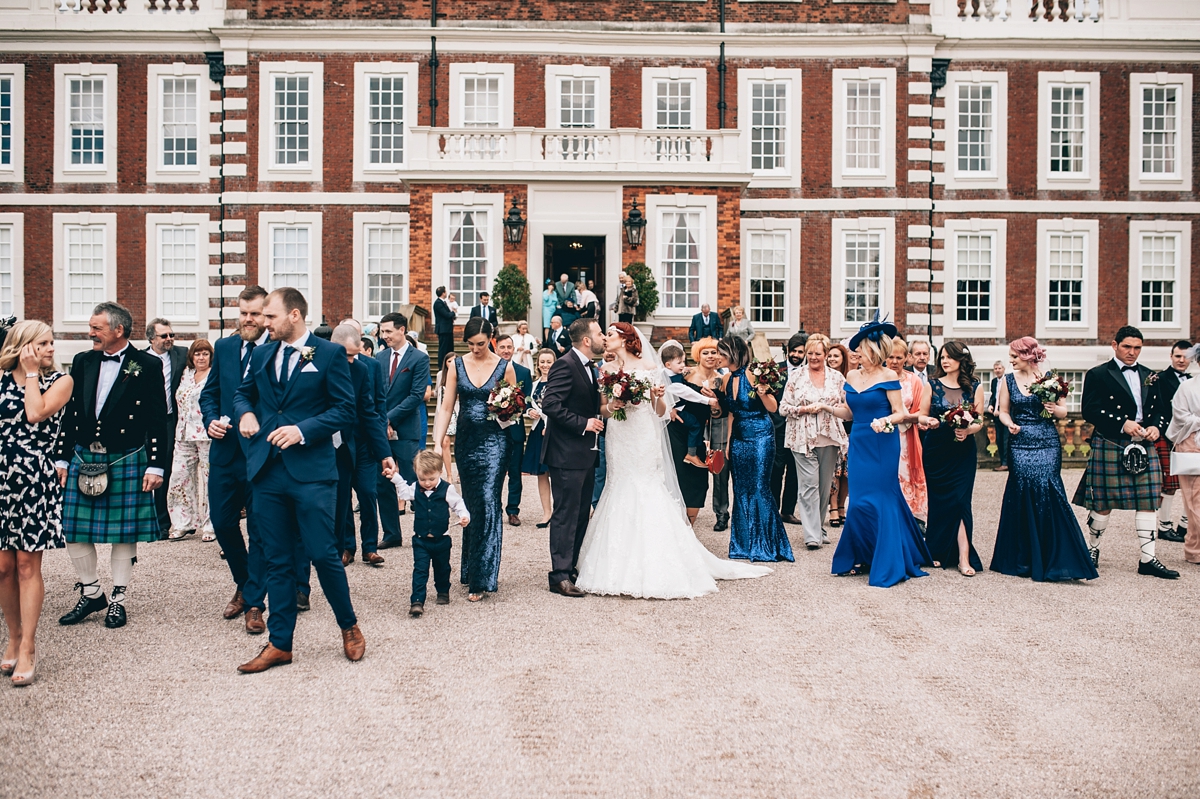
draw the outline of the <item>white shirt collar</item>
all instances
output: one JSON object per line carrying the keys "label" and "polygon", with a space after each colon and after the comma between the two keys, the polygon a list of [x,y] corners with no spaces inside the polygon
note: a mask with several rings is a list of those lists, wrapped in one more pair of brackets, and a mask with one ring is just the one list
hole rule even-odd
{"label": "white shirt collar", "polygon": [[[1126,365],[1115,356],[1111,359],[1118,369],[1123,369]],[[1138,363],[1134,362],[1136,363],[1131,366],[1137,367]]]}
{"label": "white shirt collar", "polygon": [[393,348],[393,353],[398,356],[403,357],[403,356],[410,344],[406,336],[403,343],[399,348]]}
{"label": "white shirt collar", "polygon": [[307,341],[310,332],[304,327],[302,334],[297,338],[289,342],[284,343],[298,350],[299,350],[305,341]]}
{"label": "white shirt collar", "polygon": [[589,367],[593,364],[591,360],[587,355],[577,348],[571,348],[578,358],[585,367]]}
{"label": "white shirt collar", "polygon": [[103,355],[109,355],[109,357],[115,356],[122,357],[130,345],[127,341],[127,344],[122,349],[115,353],[110,354],[105,352],[101,351]]}

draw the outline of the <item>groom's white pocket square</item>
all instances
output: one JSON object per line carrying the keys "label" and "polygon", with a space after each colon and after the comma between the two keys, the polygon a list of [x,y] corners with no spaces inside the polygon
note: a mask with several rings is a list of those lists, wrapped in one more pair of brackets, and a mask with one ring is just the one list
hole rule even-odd
{"label": "groom's white pocket square", "polygon": [[301,371],[303,373],[314,373],[318,372],[318,370],[313,363],[310,362],[304,366]]}

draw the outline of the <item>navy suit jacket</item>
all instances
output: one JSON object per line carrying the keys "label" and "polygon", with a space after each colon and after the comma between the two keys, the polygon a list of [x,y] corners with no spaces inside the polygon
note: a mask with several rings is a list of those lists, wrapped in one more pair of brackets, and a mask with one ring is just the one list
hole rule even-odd
{"label": "navy suit jacket", "polygon": [[[532,376],[529,369],[514,362],[510,362],[513,368],[517,384],[527,399],[532,395]],[[510,438],[515,442],[525,441],[526,433],[524,418],[517,423],[508,427]]]}
{"label": "navy suit jacket", "polygon": [[300,348],[313,347],[313,358],[306,362],[301,355],[286,385],[281,388],[275,374],[274,361],[282,342],[273,341],[256,349],[251,358],[250,369],[235,394],[235,427],[245,413],[254,413],[260,425],[258,433],[250,439],[246,450],[248,479],[253,480],[271,456],[273,447],[266,439],[278,427],[298,425],[305,442],[280,451],[281,460],[293,480],[303,483],[336,480],[337,470],[331,435],[353,424],[355,409],[350,373],[344,348],[318,338],[310,333]]}
{"label": "navy suit jacket", "polygon": [[694,342],[702,338],[710,337],[716,339],[721,339],[723,332],[723,327],[719,316],[715,313],[709,313],[709,322],[706,326],[703,321],[703,314],[699,313],[693,316],[689,331],[689,337],[690,341]]}
{"label": "navy suit jacket", "polygon": [[456,315],[450,308],[447,302],[443,298],[439,298],[434,301],[433,306],[435,321],[435,333],[439,335],[453,333]]}
{"label": "navy suit jacket", "polygon": [[428,355],[409,344],[398,366],[395,374],[389,384],[390,365],[393,353],[391,348],[385,347],[376,354],[376,359],[382,367],[385,390],[385,408],[386,422],[391,425],[399,440],[422,440],[427,411],[424,397],[426,388],[430,385],[430,368]]}
{"label": "navy suit jacket", "polygon": [[382,375],[378,362],[373,359],[357,358],[349,364],[351,381],[354,390],[356,418],[352,424],[342,431],[343,439],[353,460],[357,465],[359,453],[364,451],[370,460],[381,461],[391,456],[383,413]]}
{"label": "navy suit jacket", "polygon": [[209,452],[210,465],[223,466],[243,462],[245,457],[246,441],[238,432],[238,418],[235,414],[234,403],[236,393],[242,381],[241,360],[242,340],[238,334],[215,341],[211,370],[200,396],[199,404],[206,430],[212,422],[226,415],[233,426],[222,439],[212,439]]}
{"label": "navy suit jacket", "polygon": [[487,306],[477,305],[470,310],[470,318],[481,317],[481,316],[491,323],[494,327],[498,322],[497,312],[494,306],[490,305]]}

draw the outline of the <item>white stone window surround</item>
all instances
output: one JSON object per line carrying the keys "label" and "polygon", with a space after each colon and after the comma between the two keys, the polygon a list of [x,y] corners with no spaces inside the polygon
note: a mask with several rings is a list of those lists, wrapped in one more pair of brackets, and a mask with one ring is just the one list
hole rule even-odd
{"label": "white stone window surround", "polygon": [[[354,117],[353,180],[367,182],[396,180],[396,175],[406,169],[411,146],[410,131],[418,123],[419,95],[419,65],[415,63],[375,62],[359,62],[355,64]],[[403,163],[370,164],[369,142],[370,132],[370,79],[375,77],[402,77],[404,81],[404,97],[403,101],[405,146]]]}
{"label": "white stone window surround", "polygon": [[[1191,268],[1191,221],[1157,219],[1153,220],[1130,220],[1129,225],[1129,323],[1141,329],[1150,338],[1192,339],[1190,318],[1191,298],[1190,274]],[[1175,290],[1174,320],[1170,323],[1141,321],[1142,236],[1157,235],[1172,235],[1176,237]]]}
{"label": "white stone window surround", "polygon": [[[1035,336],[1039,338],[1093,339],[1098,337],[1097,317],[1099,224],[1098,220],[1064,218],[1060,219],[1038,219],[1037,224],[1037,268]],[[1049,321],[1050,300],[1049,295],[1050,240],[1051,234],[1082,234],[1085,238],[1081,321],[1076,322]]]}
{"label": "white stone window surround", "polygon": [[740,303],[746,311],[746,317],[750,318],[751,245],[753,233],[786,233],[788,246],[784,314],[784,321],[780,323],[752,322],[756,331],[761,329],[765,332],[793,332],[799,328],[800,318],[800,299],[802,295],[801,252],[801,238],[802,220],[798,217],[782,218],[767,217],[763,218],[743,218],[740,223],[741,261],[742,269]]}
{"label": "white stone window surround", "polygon": [[[505,195],[501,193],[456,192],[456,193],[433,193],[432,276],[432,285],[451,285],[449,263],[451,226],[450,217],[453,211],[485,211],[488,216],[487,241],[487,272],[484,290],[490,291],[495,278],[504,263],[504,241],[502,220],[504,212]],[[458,320],[462,321],[469,317],[470,307],[460,295]]]}
{"label": "white stone window surround", "polygon": [[365,321],[378,321],[369,318],[368,311],[367,250],[367,228],[379,226],[399,227],[404,229],[406,256],[405,303],[411,295],[411,248],[409,236],[410,215],[406,212],[385,211],[383,212],[354,212],[353,217],[353,297],[352,306],[354,318]]}
{"label": "white stone window surround", "polygon": [[787,84],[786,132],[785,137],[784,167],[755,173],[749,187],[797,187],[801,185],[802,69],[785,69],[768,67],[761,69],[738,69],[738,126],[741,132],[740,140],[743,151],[743,162],[749,171],[751,162],[752,94],[752,84],[759,82],[782,82]]}
{"label": "white stone window surround", "polygon": [[[897,118],[896,68],[885,68],[860,67],[853,69],[833,69],[833,111],[831,128],[832,142],[832,187],[866,186],[871,187],[894,187],[896,183],[896,146],[895,142]],[[853,81],[878,80],[883,82],[881,116],[882,120],[880,161],[881,167],[877,174],[854,173],[845,168],[846,83]]]}
{"label": "white stone window surround", "polygon": [[103,228],[105,249],[103,301],[120,299],[117,295],[117,213],[104,213],[81,212],[77,213],[53,213],[53,287],[54,315],[53,326],[56,332],[87,333],[89,328],[90,309],[83,315],[69,315],[67,305],[67,251],[66,230],[72,226],[97,227]]}
{"label": "white stone window surround", "polygon": [[587,66],[579,64],[570,65],[547,65],[545,69],[546,114],[544,127],[552,129],[562,129],[560,109],[561,96],[560,83],[562,79],[580,78],[595,80],[595,130],[611,130],[611,68],[606,66]]}
{"label": "white stone window surround", "polygon": [[[164,317],[169,319],[178,332],[207,333],[209,316],[209,277],[212,273],[209,242],[212,219],[208,213],[173,212],[169,213],[146,213],[146,281],[145,285],[146,307],[146,318]],[[184,319],[177,314],[164,314],[161,305],[161,293],[159,284],[161,243],[160,234],[163,227],[181,227],[197,227],[197,249],[198,271],[197,277],[198,297],[197,317]]]}
{"label": "white stone window surround", "polygon": [[[118,94],[117,88],[118,68],[114,63],[104,65],[85,63],[80,64],[55,64],[54,165],[54,180],[59,183],[115,183],[117,179],[117,152],[118,136],[116,107]],[[70,80],[81,79],[100,78],[104,80],[103,165],[71,165],[70,102]]]}
{"label": "white stone window surround", "polygon": [[[960,70],[947,72],[947,85],[943,92],[946,104],[946,126],[947,130],[945,179],[947,188],[966,189],[1006,189],[1007,183],[1008,74],[1005,70],[997,72]],[[992,169],[987,173],[958,171],[958,136],[959,128],[958,105],[958,87],[965,84],[990,84],[993,88],[993,118]]]}
{"label": "white stone window surround", "polygon": [[[998,218],[947,219],[945,223],[945,255],[944,312],[943,337],[948,338],[1004,338],[1006,334],[1005,325],[1006,301],[1006,247],[1007,219]],[[973,321],[957,321],[958,235],[973,233],[991,234],[992,243],[992,255],[990,320],[985,322]]]}
{"label": "white stone window surround", "polygon": [[[1039,72],[1038,109],[1038,176],[1037,189],[1042,190],[1073,190],[1096,191],[1100,190],[1100,74],[1096,72]],[[1083,174],[1070,174],[1054,173],[1050,172],[1051,110],[1051,93],[1054,86],[1085,86],[1085,97],[1083,151]]]}
{"label": "white stone window surround", "polygon": [[[1132,73],[1130,77],[1130,191],[1192,191],[1193,156],[1192,104],[1193,78],[1191,73]],[[1174,86],[1178,88],[1177,115],[1177,168],[1174,174],[1146,174],[1142,172],[1142,131],[1143,124],[1142,95],[1143,89],[1157,86]]]}
{"label": "white stone window surround", "polygon": [[[682,194],[645,194],[646,217],[648,221],[644,243],[646,260],[659,284],[660,303],[651,321],[674,326],[690,323],[691,317],[700,310],[700,305],[707,303],[716,310],[718,283],[717,279],[719,250],[717,243],[717,195]],[[664,291],[663,268],[664,243],[660,231],[665,213],[696,212],[700,215],[699,228],[703,232],[698,242],[700,268],[699,283],[699,302],[693,308],[666,308],[662,296]]]}
{"label": "white stone window surround", "polygon": [[277,228],[292,227],[308,227],[309,264],[308,268],[309,290],[304,292],[309,307],[306,322],[311,329],[320,324],[322,313],[322,281],[323,213],[286,211],[282,212],[259,212],[258,217],[258,259],[259,283],[269,291],[280,287],[272,284],[272,231]]}
{"label": "white stone window surround", "polygon": [[[259,63],[259,135],[258,180],[264,182],[321,182],[323,178],[323,62],[273,62],[265,61]],[[308,138],[309,160],[306,164],[276,165],[275,160],[276,147],[274,90],[276,77],[304,77],[309,77]]]}
{"label": "white stone window surround", "polygon": [[642,72],[641,88],[642,100],[642,128],[646,130],[658,130],[657,121],[656,85],[660,81],[692,81],[690,130],[705,130],[707,126],[707,70],[703,68],[687,68],[676,66],[668,67],[643,67]]}
{"label": "white stone window surround", "polygon": [[514,125],[514,63],[475,62],[477,63],[450,63],[450,103],[449,113],[450,129],[460,129],[466,127],[464,101],[464,79],[471,77],[499,77],[499,123],[497,127],[480,129],[503,130],[511,130]]}
{"label": "white stone window surround", "polygon": [[24,183],[25,148],[25,64],[0,64],[0,78],[8,78],[11,82],[11,102],[10,111],[11,137],[10,160],[9,164],[0,164],[0,182]]}
{"label": "white stone window surround", "polygon": [[845,237],[847,233],[861,233],[866,232],[879,234],[881,243],[879,308],[882,315],[894,323],[897,321],[895,305],[895,260],[896,250],[895,217],[864,217],[832,220],[831,298],[830,337],[837,340],[853,335],[860,329],[861,322],[848,322],[844,320],[846,267],[845,258]]}
{"label": "white stone window surround", "polygon": [[11,231],[12,309],[10,313],[19,319],[24,319],[24,213],[0,213],[0,228],[7,228]]}
{"label": "white stone window surround", "polygon": [[[147,77],[147,183],[208,183],[213,170],[210,165],[210,125],[213,90],[217,86],[208,79],[208,65],[174,63],[149,65]],[[197,99],[197,138],[196,164],[183,166],[164,166],[162,142],[163,80],[175,78],[195,79]]]}

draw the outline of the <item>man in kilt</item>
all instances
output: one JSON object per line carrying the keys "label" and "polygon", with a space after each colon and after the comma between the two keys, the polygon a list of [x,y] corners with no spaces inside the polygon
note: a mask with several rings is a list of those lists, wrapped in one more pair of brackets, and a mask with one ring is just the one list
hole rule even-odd
{"label": "man in kilt", "polygon": [[[128,309],[114,302],[97,304],[88,324],[94,349],[78,354],[73,361],[74,390],[66,408],[57,444],[56,466],[64,486],[63,527],[69,555],[77,573],[81,595],[74,608],[58,620],[64,625],[75,625],[97,611],[107,608],[105,626],[112,629],[126,625],[125,600],[139,541],[156,541],[162,536],[153,492],[162,484],[168,432],[162,361],[131,346],[128,337],[134,321]],[[112,594],[107,601],[99,585],[96,544],[111,544]],[[106,473],[89,478],[88,473],[100,470],[107,464]]]}
{"label": "man in kilt", "polygon": [[1176,580],[1178,572],[1166,568],[1155,556],[1154,543],[1157,511],[1162,485],[1162,467],[1152,447],[1163,429],[1157,391],[1152,390],[1151,370],[1137,363],[1143,344],[1143,334],[1135,327],[1123,326],[1117,332],[1112,343],[1115,358],[1087,372],[1082,397],[1083,418],[1094,426],[1088,464],[1075,492],[1073,503],[1088,509],[1089,547],[1093,564],[1098,566],[1100,538],[1108,524],[1111,511],[1115,509],[1135,510],[1135,526],[1141,550],[1138,574]]}
{"label": "man in kilt", "polygon": [[1170,455],[1173,443],[1164,435],[1172,420],[1172,402],[1176,393],[1182,384],[1191,377],[1186,371],[1190,362],[1188,353],[1192,346],[1190,341],[1180,340],[1173,345],[1170,353],[1171,365],[1149,378],[1157,395],[1157,406],[1161,412],[1163,434],[1155,443],[1163,473],[1163,483],[1158,514],[1157,535],[1159,539],[1174,542],[1183,542],[1187,532],[1187,508],[1183,508],[1178,529],[1173,523],[1173,498],[1179,487],[1178,477],[1170,474]]}

